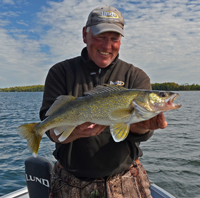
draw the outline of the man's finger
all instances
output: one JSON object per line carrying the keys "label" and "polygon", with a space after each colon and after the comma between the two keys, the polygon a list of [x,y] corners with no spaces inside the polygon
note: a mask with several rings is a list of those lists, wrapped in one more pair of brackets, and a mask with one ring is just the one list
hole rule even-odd
{"label": "man's finger", "polygon": [[87,123],[84,123],[80,125],[79,124],[76,128],[81,130],[85,130],[86,129],[91,125],[93,124],[89,122],[85,122]]}

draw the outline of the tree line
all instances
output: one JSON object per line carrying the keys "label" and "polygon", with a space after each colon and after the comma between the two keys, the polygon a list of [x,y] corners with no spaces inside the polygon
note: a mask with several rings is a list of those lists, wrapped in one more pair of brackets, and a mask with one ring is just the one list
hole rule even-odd
{"label": "tree line", "polygon": [[[190,85],[186,83],[186,84],[179,85],[179,84],[172,82],[167,82],[163,83],[155,83],[151,84],[153,90],[157,90],[174,91],[185,91],[196,90],[200,90],[200,85],[196,84],[194,84]],[[43,92],[44,90],[44,85],[35,85],[31,86],[25,86],[17,87],[3,88],[1,89],[0,87],[0,92]]]}
{"label": "tree line", "polygon": [[152,84],[152,89],[154,90],[158,90],[173,91],[185,91],[200,90],[200,85],[196,84],[193,84],[189,85],[188,83],[180,85],[176,83],[172,82],[166,82],[164,83],[156,83]]}
{"label": "tree line", "polygon": [[44,90],[44,85],[35,85],[31,86],[21,86],[17,87],[3,88],[1,89],[0,87],[0,92],[43,92]]}

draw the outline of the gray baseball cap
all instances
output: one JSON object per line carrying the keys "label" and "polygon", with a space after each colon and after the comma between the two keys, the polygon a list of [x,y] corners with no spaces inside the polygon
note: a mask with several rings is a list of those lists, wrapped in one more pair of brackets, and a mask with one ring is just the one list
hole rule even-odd
{"label": "gray baseball cap", "polygon": [[95,8],[89,15],[88,18],[86,25],[86,27],[91,27],[92,33],[95,35],[97,35],[104,32],[110,32],[108,31],[120,33],[123,37],[124,35],[124,30],[123,32],[124,26],[124,19],[120,11],[113,7],[106,5],[107,6],[103,6]]}

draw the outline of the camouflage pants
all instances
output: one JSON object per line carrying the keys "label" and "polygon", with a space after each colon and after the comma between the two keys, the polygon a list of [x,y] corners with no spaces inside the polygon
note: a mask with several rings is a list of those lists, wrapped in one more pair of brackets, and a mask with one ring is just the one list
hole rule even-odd
{"label": "camouflage pants", "polygon": [[56,163],[53,170],[52,175],[50,189],[50,198],[152,198],[150,190],[150,185],[147,174],[141,163],[138,160],[136,165],[132,166],[125,172],[110,176],[106,179],[103,178],[92,181],[82,181],[78,179],[71,174],[64,170],[60,165]]}

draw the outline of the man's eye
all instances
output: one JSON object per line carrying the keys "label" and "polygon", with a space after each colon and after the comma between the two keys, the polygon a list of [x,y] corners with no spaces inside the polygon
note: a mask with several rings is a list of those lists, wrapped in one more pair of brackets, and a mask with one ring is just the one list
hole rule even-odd
{"label": "man's eye", "polygon": [[112,41],[116,41],[115,42],[120,40],[120,38],[118,37],[114,37],[113,36]]}
{"label": "man's eye", "polygon": [[111,40],[115,42],[119,40],[117,38],[113,38],[113,39]]}

